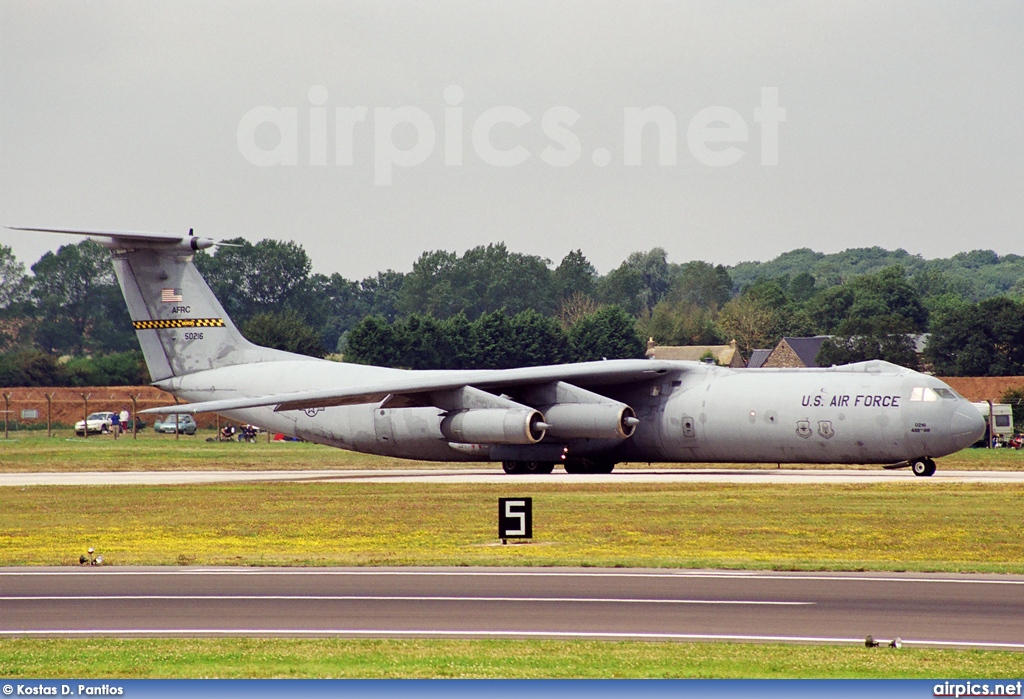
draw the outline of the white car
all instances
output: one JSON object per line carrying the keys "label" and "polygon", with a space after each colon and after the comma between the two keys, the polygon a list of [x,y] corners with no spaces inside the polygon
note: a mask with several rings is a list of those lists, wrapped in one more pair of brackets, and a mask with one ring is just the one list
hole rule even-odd
{"label": "white car", "polygon": [[108,433],[112,426],[115,413],[111,412],[99,412],[88,415],[87,420],[79,421],[75,424],[75,431],[76,435],[84,435],[86,430],[86,424],[89,433]]}

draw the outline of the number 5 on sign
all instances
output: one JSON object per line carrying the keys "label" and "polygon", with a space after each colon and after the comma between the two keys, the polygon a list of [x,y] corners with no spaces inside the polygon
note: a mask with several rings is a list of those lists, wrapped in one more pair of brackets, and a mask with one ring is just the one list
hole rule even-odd
{"label": "number 5 on sign", "polygon": [[511,538],[532,538],[532,498],[499,498],[498,519],[498,537],[503,540]]}

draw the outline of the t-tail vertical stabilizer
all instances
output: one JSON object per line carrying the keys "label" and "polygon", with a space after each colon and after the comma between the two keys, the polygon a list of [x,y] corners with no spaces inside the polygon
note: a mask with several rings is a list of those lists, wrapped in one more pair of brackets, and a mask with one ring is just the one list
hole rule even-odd
{"label": "t-tail vertical stabilizer", "polygon": [[111,250],[115,273],[125,298],[152,381],[157,382],[173,377],[226,366],[268,361],[307,360],[311,358],[255,345],[242,336],[193,263],[194,252],[217,244],[213,239],[187,235],[30,228],[16,228],[22,230],[85,235]]}

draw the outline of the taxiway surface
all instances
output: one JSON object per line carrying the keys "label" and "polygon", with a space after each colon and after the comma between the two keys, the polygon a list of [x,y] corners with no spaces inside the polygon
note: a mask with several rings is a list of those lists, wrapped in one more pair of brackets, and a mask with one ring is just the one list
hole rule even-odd
{"label": "taxiway surface", "polygon": [[460,568],[324,569],[13,568],[0,570],[0,636],[207,636],[246,635],[375,637],[564,638],[860,643],[870,634],[884,643],[899,635],[906,645],[962,646],[1024,650],[1024,576],[859,573],[788,573],[733,571]]}
{"label": "taxiway surface", "polygon": [[566,474],[560,470],[546,475],[505,474],[499,469],[463,468],[363,470],[211,471],[140,471],[0,473],[0,486],[73,485],[162,485],[231,482],[302,482],[409,483],[660,483],[753,483],[864,484],[884,482],[1003,483],[1024,483],[1024,471],[939,471],[931,478],[920,478],[905,470],[879,469],[683,469],[675,468],[623,469],[610,474]]}

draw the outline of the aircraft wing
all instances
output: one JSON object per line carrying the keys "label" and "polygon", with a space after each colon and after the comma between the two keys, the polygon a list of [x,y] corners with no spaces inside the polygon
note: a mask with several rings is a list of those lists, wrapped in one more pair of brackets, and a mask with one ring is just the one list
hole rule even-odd
{"label": "aircraft wing", "polygon": [[469,386],[485,390],[541,384],[556,381],[564,381],[583,387],[606,386],[650,380],[670,372],[685,369],[685,363],[640,359],[629,359],[499,370],[478,370],[429,372],[410,372],[408,377],[400,377],[379,383],[291,393],[273,394],[248,398],[228,399],[146,409],[139,412],[153,414],[192,414],[274,406],[275,412],[380,402],[387,397],[411,396],[439,391],[453,390]]}

